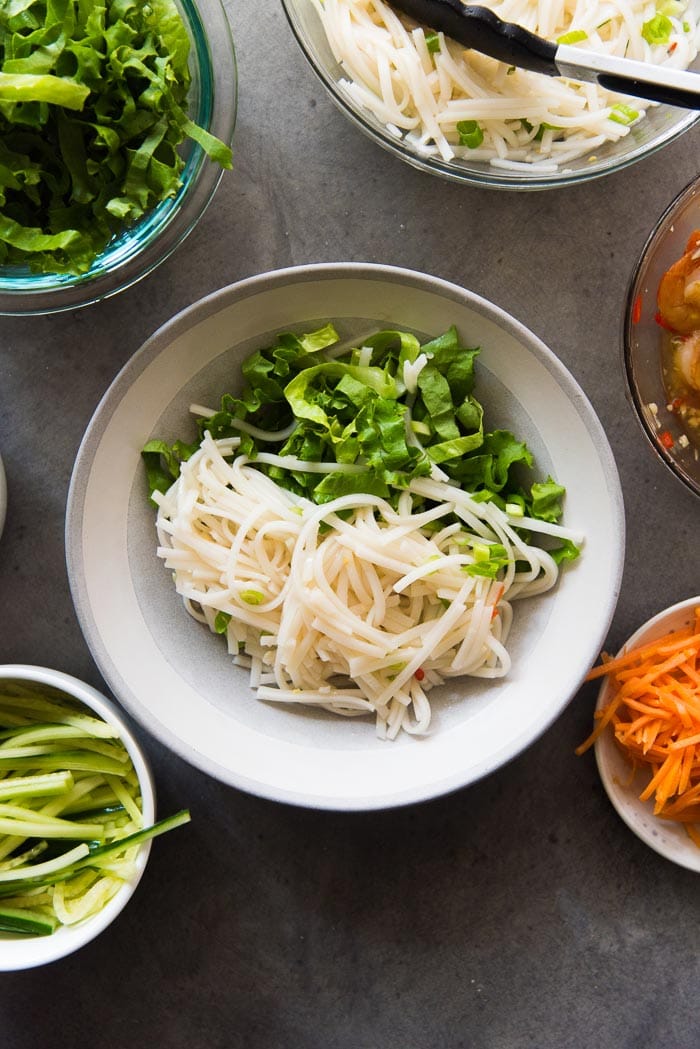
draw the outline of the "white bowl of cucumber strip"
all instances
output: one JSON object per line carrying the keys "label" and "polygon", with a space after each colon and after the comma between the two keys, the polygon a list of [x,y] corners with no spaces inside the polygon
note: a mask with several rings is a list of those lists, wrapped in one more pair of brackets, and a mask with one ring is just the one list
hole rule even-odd
{"label": "white bowl of cucumber strip", "polygon": [[40,666],[0,665],[0,971],[25,970],[64,958],[95,938],[117,917],[131,898],[145,870],[153,837],[190,819],[186,810],[155,824],[155,792],[147,760],[115,704],[92,687],[67,674]]}

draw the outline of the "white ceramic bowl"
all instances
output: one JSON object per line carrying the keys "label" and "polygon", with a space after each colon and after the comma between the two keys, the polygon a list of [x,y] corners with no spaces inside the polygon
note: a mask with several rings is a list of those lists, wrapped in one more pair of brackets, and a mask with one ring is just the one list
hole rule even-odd
{"label": "white ceramic bowl", "polygon": [[[17,936],[0,933],[0,971],[22,970],[53,962],[74,952],[97,937],[119,914],[129,901],[145,869],[151,846],[150,840],[141,846],[135,862],[135,873],[97,915],[73,926],[60,926],[53,934],[46,936]],[[42,689],[56,690],[83,703],[99,717],[117,729],[136,770],[141,790],[144,825],[153,824],[155,817],[155,794],[151,773],[144,754],[114,703],[92,687],[69,675],[52,669],[29,665],[10,664],[0,666],[0,690],[10,682],[19,682]]]}
{"label": "white ceramic bowl", "polygon": [[[602,645],[617,599],[624,552],[624,515],[617,472],[605,435],[586,397],[556,357],[530,332],[498,308],[462,288],[419,273],[377,265],[335,264],[282,270],[243,281],[196,303],[161,328],[128,362],[99,405],[79,450],[69,493],[66,528],[68,570],[76,610],[92,653],[115,695],[143,725],[184,758],[223,781],[268,798],[332,809],[372,809],[422,800],[471,783],[519,753],[554,720],[578,688]],[[222,641],[188,617],[156,552],[155,513],[150,505],[140,451],[149,438],[195,438],[188,408],[192,402],[216,404],[222,393],[238,385],[240,360],[281,330],[310,331],[333,319],[342,337],[398,326],[431,337],[455,324],[465,344],[482,346],[476,395],[486,406],[490,426],[507,426],[528,441],[542,477],[550,473],[567,487],[565,521],[586,535],[584,554],[562,577],[555,592],[520,605],[509,644],[514,660],[513,672],[499,684],[465,679],[432,692],[433,724],[428,738],[379,742],[372,721],[264,704],[249,690],[246,673],[232,666]]]}
{"label": "white ceramic bowl", "polygon": [[[639,795],[648,781],[643,772],[639,772],[630,780],[630,765],[615,742],[612,732],[603,732],[596,742],[595,749],[597,764],[604,787],[615,809],[630,829],[644,842],[661,855],[681,866],[700,873],[700,849],[691,840],[681,825],[653,816],[653,801],[641,802]],[[700,603],[700,595],[682,601],[658,613],[641,626],[627,641],[620,653],[654,640],[671,631],[687,626],[693,620],[693,611]],[[612,685],[604,678],[596,705],[601,708],[611,699]]]}

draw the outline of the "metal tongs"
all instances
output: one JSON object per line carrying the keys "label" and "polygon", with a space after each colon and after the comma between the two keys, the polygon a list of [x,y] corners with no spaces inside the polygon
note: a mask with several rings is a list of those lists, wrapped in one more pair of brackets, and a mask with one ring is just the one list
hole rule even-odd
{"label": "metal tongs", "polygon": [[419,22],[445,34],[461,44],[510,65],[554,77],[561,76],[576,80],[592,82],[607,90],[687,109],[700,109],[700,73],[673,69],[639,61],[600,54],[570,45],[551,42],[513,23],[503,21],[489,8],[464,4],[459,0],[389,0],[392,6]]}

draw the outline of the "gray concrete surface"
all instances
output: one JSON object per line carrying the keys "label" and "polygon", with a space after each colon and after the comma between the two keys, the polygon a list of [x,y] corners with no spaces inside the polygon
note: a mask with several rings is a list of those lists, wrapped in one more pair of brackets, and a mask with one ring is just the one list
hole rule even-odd
{"label": "gray concrete surface", "polygon": [[[195,819],[188,829],[160,840],[134,899],[112,927],[82,952],[44,969],[1,976],[0,1045],[4,1049],[411,1049],[690,1049],[700,1043],[699,879],[647,850],[618,819],[601,787],[592,756],[574,757],[574,748],[588,731],[595,690],[588,685],[542,738],[508,766],[468,789],[423,805],[364,815],[323,814],[264,802],[210,780],[146,737],[163,813],[190,805]],[[563,360],[588,393],[607,431],[622,476],[628,523],[628,547],[622,594],[607,643],[614,648],[651,613],[700,590],[699,503],[650,455],[625,397],[619,346],[622,302],[632,265],[657,215],[698,170],[700,129],[626,171],[582,187],[537,194],[503,193],[458,187],[418,173],[370,143],[333,107],[298,52],[278,4],[240,0],[228,6],[238,48],[240,95],[235,164],[199,227],[173,257],[146,281],[102,304],[60,316],[0,320],[0,449],[7,471],[9,507],[0,549],[0,661],[47,664],[105,688],[82,637],[71,603],[63,554],[63,516],[74,455],[96,404],[119,368],[159,324],[195,299],[238,278],[293,263],[346,260],[386,262],[428,271],[462,284],[496,302],[537,333]]]}

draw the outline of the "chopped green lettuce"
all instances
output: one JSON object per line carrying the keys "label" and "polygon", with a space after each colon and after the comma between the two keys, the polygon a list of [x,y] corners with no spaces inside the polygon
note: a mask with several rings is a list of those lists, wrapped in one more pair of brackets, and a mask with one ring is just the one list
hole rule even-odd
{"label": "chopped green lettuce", "polygon": [[[258,468],[282,486],[321,505],[342,495],[364,493],[376,495],[394,502],[415,477],[428,476],[436,467],[480,501],[491,500],[514,517],[529,517],[555,523],[561,516],[565,489],[551,478],[529,481],[534,459],[526,444],[505,429],[486,430],[483,407],[474,394],[479,348],[463,346],[455,327],[422,345],[413,333],[383,330],[364,340],[363,346],[332,353],[340,337],[330,323],[317,331],[303,335],[281,332],[272,344],[251,354],[242,365],[244,385],[239,395],[223,394],[218,412],[198,420],[199,441],[207,431],[215,438],[240,436],[240,451],[254,460],[261,449],[299,460],[347,465],[350,469],[319,473],[260,463]],[[200,444],[151,440],[143,450],[150,492],[165,492],[179,475],[180,466]],[[502,548],[492,547],[472,571],[494,578],[502,566]],[[574,559],[579,550],[568,540],[551,551],[558,561]],[[265,441],[241,428],[240,423],[265,435]]]}
{"label": "chopped green lettuce", "polygon": [[189,37],[174,0],[11,0],[0,3],[0,265],[29,266],[32,271],[75,274],[87,272],[111,238],[143,217],[159,203],[178,194],[184,161],[178,147],[188,138],[193,140],[218,164],[231,168],[231,148],[191,121],[187,111],[191,77],[188,65]]}

